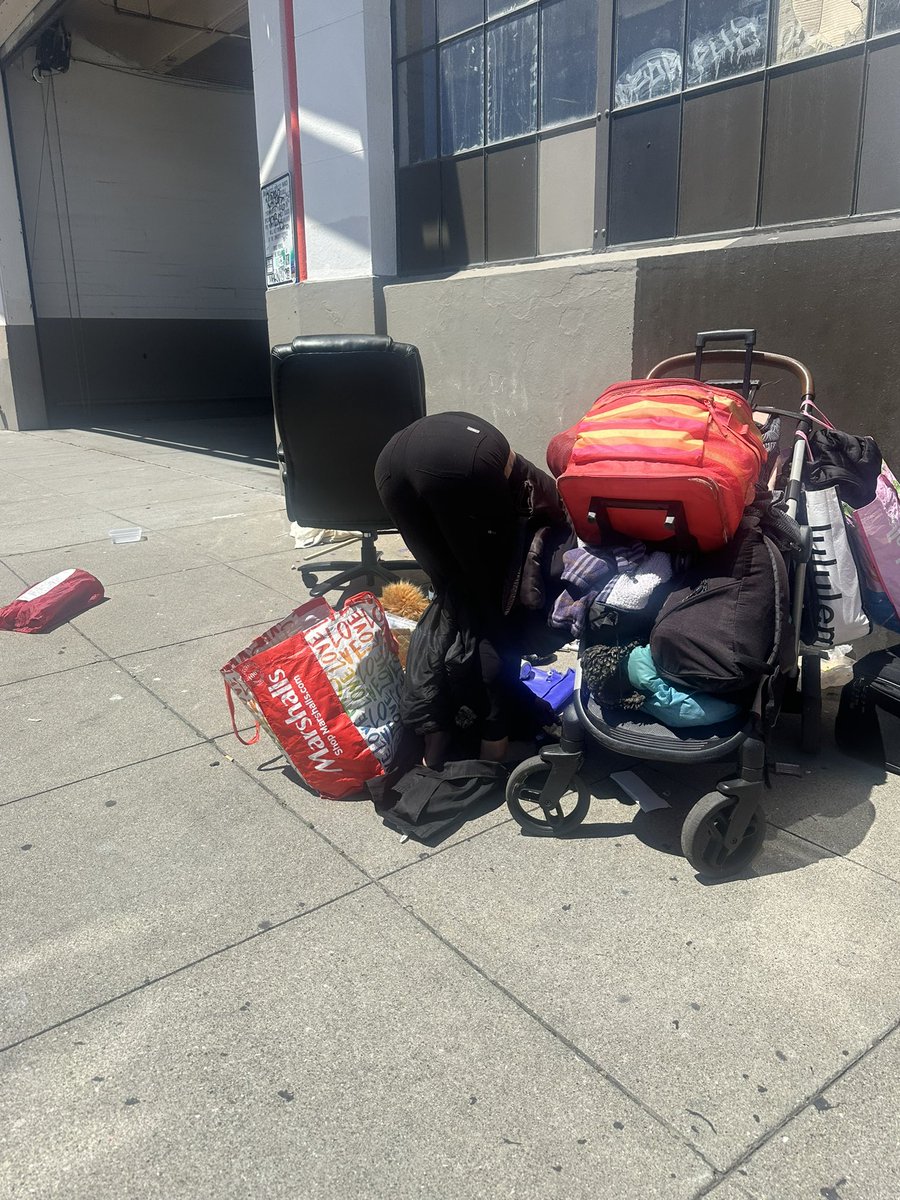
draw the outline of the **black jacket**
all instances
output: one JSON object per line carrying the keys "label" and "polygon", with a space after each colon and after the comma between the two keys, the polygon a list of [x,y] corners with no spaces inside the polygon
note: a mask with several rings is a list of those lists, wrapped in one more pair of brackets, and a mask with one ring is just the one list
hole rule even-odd
{"label": "black jacket", "polygon": [[[547,652],[559,647],[564,636],[549,629],[546,618],[561,589],[562,554],[577,543],[552,477],[517,455],[509,480],[519,517],[502,596],[502,611],[486,630],[484,614],[475,613],[460,595],[439,594],[421,619],[410,641],[401,711],[403,724],[421,734],[454,728],[478,689],[478,637],[489,636],[517,674],[519,658],[526,652]],[[533,704],[533,695],[513,678],[512,703],[521,709],[521,728],[537,728],[547,719],[546,706]]]}

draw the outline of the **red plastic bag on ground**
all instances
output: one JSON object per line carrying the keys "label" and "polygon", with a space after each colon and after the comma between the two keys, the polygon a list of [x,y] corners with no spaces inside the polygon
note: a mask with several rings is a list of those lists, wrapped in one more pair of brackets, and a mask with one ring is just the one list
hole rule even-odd
{"label": "red plastic bag on ground", "polygon": [[84,570],[74,568],[63,571],[29,588],[11,603],[0,609],[0,630],[34,633],[47,631],[71,619],[104,599],[104,587],[98,579]]}
{"label": "red plastic bag on ground", "polygon": [[236,735],[232,693],[248,706],[258,726],[248,745],[258,740],[260,724],[273,737],[308,786],[332,800],[360,792],[366,781],[386,773],[400,729],[399,706],[403,677],[395,641],[381,605],[373,594],[363,593],[348,600],[339,612],[322,598],[311,600],[258,638],[221,668]]}

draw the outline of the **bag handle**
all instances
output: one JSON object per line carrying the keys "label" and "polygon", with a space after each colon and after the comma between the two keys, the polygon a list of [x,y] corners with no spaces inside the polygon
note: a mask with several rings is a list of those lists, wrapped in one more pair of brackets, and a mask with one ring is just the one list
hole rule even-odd
{"label": "bag handle", "polygon": [[820,425],[824,425],[826,429],[834,429],[834,427],[819,407],[818,404],[814,404],[811,400],[806,400],[806,407],[811,410],[818,421]]}
{"label": "bag handle", "polygon": [[236,726],[236,717],[234,703],[231,689],[227,680],[223,680],[231,719],[232,729],[236,737],[240,743],[246,746],[250,746],[259,742],[261,729],[260,724],[257,720],[255,726],[255,731],[250,740],[245,740],[241,735]]}
{"label": "bag handle", "polygon": [[751,391],[751,378],[753,359],[753,352],[758,332],[753,329],[733,329],[731,330],[716,330],[699,332],[696,336],[695,348],[694,378],[699,381],[702,377],[703,355],[707,342],[744,341],[744,369],[742,385],[742,396],[749,404]]}

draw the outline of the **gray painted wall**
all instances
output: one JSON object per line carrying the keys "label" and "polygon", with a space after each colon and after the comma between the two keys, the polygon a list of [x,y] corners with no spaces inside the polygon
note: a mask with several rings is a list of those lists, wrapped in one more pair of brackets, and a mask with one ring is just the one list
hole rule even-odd
{"label": "gray painted wall", "polygon": [[[634,336],[634,374],[641,375],[661,357],[691,348],[696,330],[720,327],[756,327],[761,348],[785,353],[803,360],[814,373],[819,402],[834,423],[850,431],[875,435],[889,461],[900,464],[900,433],[897,398],[900,375],[900,304],[897,281],[900,276],[900,223],[893,221],[746,239],[720,251],[686,252],[642,259],[638,268]],[[796,400],[798,392],[782,388],[767,395]]]}
{"label": "gray painted wall", "polygon": [[287,343],[300,334],[366,333],[380,332],[376,318],[376,298],[380,309],[382,297],[381,287],[370,277],[299,285],[285,285],[269,289],[267,299],[270,346]]}
{"label": "gray painted wall", "polygon": [[[31,323],[8,325],[0,330],[2,337],[0,344],[0,427],[22,430],[46,428],[46,407],[35,325]],[[8,362],[3,363],[4,356],[8,356]]]}
{"label": "gray painted wall", "polygon": [[[889,459],[900,466],[900,437],[895,396],[900,378],[900,309],[896,281],[900,274],[900,221],[878,221],[712,242],[700,248],[697,243],[466,271],[442,278],[374,281],[368,280],[310,283],[269,292],[270,344],[304,333],[381,332],[418,345],[424,363],[429,411],[463,408],[491,419],[525,455],[541,463],[549,437],[579,418],[608,383],[643,374],[660,359],[691,349],[697,329],[753,326],[759,330],[760,347],[799,357],[815,372],[820,403],[840,426],[876,436]],[[766,385],[769,402],[797,401],[797,389]],[[384,321],[379,320],[379,296],[383,294]]]}
{"label": "gray painted wall", "polygon": [[469,271],[446,279],[394,284],[385,288],[387,330],[393,338],[418,344],[423,360],[429,411],[461,409],[485,416],[504,432],[518,450],[541,465],[549,437],[579,417],[609,381],[630,375],[635,284],[635,263],[584,258],[526,266]]}

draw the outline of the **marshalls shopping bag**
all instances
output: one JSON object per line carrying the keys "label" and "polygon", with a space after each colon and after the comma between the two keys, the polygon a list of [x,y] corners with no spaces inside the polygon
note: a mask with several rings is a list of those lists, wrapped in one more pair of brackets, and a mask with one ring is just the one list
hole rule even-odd
{"label": "marshalls shopping bag", "polygon": [[[236,735],[247,745],[258,740],[261,725],[279,745],[307,785],[323,796],[336,799],[361,791],[366,781],[386,773],[400,732],[399,707],[403,676],[395,641],[377,597],[364,592],[348,600],[337,612],[322,597],[309,601],[258,638],[221,668]],[[232,694],[244,703],[256,719],[256,733],[247,741],[240,737],[235,724]]]}

